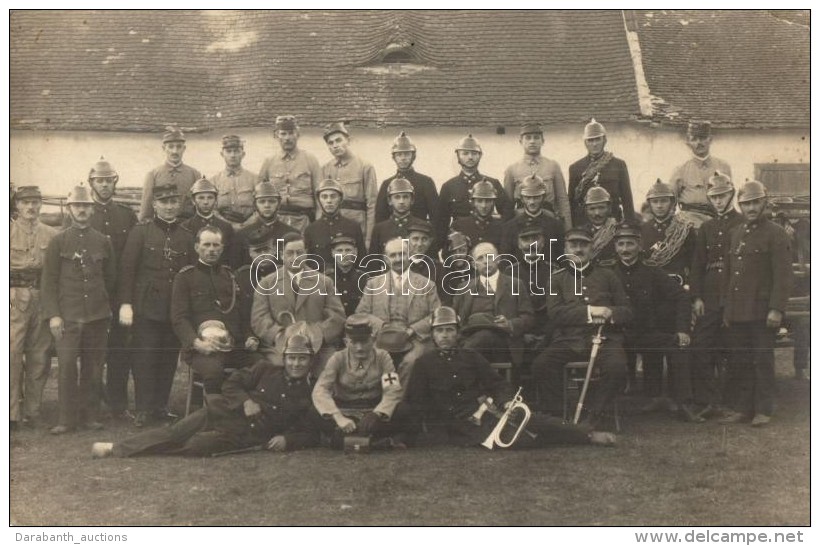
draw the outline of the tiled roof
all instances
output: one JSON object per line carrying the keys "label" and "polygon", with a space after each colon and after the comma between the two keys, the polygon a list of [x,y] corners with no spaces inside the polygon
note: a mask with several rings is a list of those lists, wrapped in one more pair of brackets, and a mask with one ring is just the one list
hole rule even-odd
{"label": "tiled roof", "polygon": [[[13,11],[10,22],[10,95],[12,128],[156,131],[173,122],[189,130],[268,126],[277,114],[295,113],[304,125],[322,125],[330,120],[347,119],[355,125],[438,126],[477,126],[514,125],[532,119],[547,123],[581,123],[592,115],[603,122],[634,120],[639,114],[634,73],[620,11],[275,11],[218,12],[84,11],[47,12]],[[379,62],[391,43],[414,60],[399,66]]]}
{"label": "tiled roof", "polygon": [[810,98],[809,59],[810,37],[808,13],[803,17],[793,12],[740,10],[736,11],[695,11],[655,10],[627,13],[627,20],[637,31],[641,47],[645,76],[656,106],[656,116],[661,119],[683,122],[691,118],[709,119],[718,127],[808,127]]}

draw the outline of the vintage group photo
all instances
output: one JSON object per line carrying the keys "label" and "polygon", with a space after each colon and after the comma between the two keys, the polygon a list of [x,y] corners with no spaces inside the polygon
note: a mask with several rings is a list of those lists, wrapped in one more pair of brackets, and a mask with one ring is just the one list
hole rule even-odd
{"label": "vintage group photo", "polygon": [[9,14],[10,283],[9,418],[10,525],[15,526],[552,526],[810,526],[810,10],[11,10]]}

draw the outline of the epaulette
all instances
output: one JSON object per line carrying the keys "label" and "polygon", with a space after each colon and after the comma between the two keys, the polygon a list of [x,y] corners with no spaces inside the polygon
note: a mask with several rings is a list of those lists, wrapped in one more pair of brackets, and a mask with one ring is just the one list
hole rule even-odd
{"label": "epaulette", "polygon": [[194,270],[196,266],[192,265],[186,265],[180,269],[178,273],[181,274],[191,270]]}

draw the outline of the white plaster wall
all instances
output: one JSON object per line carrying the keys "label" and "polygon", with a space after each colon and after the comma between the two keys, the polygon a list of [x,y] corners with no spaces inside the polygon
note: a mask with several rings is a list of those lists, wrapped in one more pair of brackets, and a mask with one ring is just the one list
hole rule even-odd
{"label": "white plaster wall", "polygon": [[[10,142],[10,178],[16,185],[39,184],[46,194],[65,194],[74,183],[85,179],[91,166],[103,154],[120,173],[121,186],[141,186],[146,171],[163,161],[159,134],[133,133],[12,131]],[[628,163],[636,202],[641,202],[648,187],[659,177],[667,180],[675,166],[690,158],[680,131],[660,129],[634,124],[608,126],[609,149]],[[484,148],[481,172],[500,179],[506,166],[520,157],[521,151],[517,139],[517,127],[507,127],[507,134],[499,135],[490,129],[415,129],[408,131],[419,149],[416,168],[432,177],[440,185],[459,171],[453,150],[460,138],[472,131]],[[754,163],[809,163],[809,130],[728,130],[716,132],[712,153],[730,162],[735,180],[740,182],[753,176]],[[221,169],[220,137],[229,132],[240,134],[246,141],[245,167],[257,172],[265,156],[272,154],[276,145],[268,129],[236,129],[202,134],[189,134],[185,161],[210,176]],[[388,150],[399,129],[354,129],[352,146],[356,153],[373,163],[380,181],[393,174],[394,167]],[[544,154],[561,163],[566,179],[568,165],[586,154],[581,138],[582,126],[563,126],[548,127]],[[322,164],[331,158],[317,129],[303,129],[301,146],[315,154]]]}

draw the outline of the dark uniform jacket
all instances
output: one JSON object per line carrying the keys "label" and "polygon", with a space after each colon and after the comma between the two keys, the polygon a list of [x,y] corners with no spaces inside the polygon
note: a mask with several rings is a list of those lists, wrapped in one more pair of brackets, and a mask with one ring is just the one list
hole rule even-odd
{"label": "dark uniform jacket", "polygon": [[[512,335],[518,337],[529,332],[533,325],[533,313],[531,301],[526,287],[519,278],[510,276],[500,271],[493,300],[493,315],[502,315],[510,321],[512,328]],[[470,291],[454,297],[453,302],[453,307],[461,319],[462,324],[466,324],[473,312],[473,294],[487,294],[486,288],[482,287],[478,276],[473,276]]]}
{"label": "dark uniform jacket", "polygon": [[473,209],[471,204],[469,191],[479,180],[486,180],[492,183],[497,193],[496,208],[502,219],[506,221],[512,218],[514,214],[514,204],[510,196],[506,193],[498,180],[484,175],[478,172],[469,176],[463,172],[443,184],[439,198],[434,227],[438,242],[437,248],[445,248],[451,219],[469,216]]}
{"label": "dark uniform jacket", "polygon": [[[613,271],[591,263],[581,272],[577,272],[571,265],[553,275],[552,288],[557,295],[550,296],[549,317],[555,328],[552,340],[553,344],[560,343],[569,347],[578,352],[582,352],[590,348],[592,338],[599,326],[589,322],[588,306],[606,306],[613,310],[612,324],[606,328],[607,336],[612,341],[623,342],[623,335],[619,332],[633,320],[633,314],[629,299],[621,282]],[[576,295],[576,274],[581,276],[577,286],[580,295]]]}
{"label": "dark uniform jacket", "polygon": [[[598,185],[610,192],[613,216],[619,221],[625,218],[631,220],[635,217],[635,213],[628,170],[625,162],[613,156],[600,172]],[[583,173],[591,161],[591,157],[588,155],[569,166],[569,182],[568,191],[572,216],[572,223],[576,226],[586,221],[583,199],[585,195],[578,197],[576,191]]]}
{"label": "dark uniform jacket", "polygon": [[180,341],[182,348],[190,348],[197,337],[199,325],[208,320],[215,320],[223,322],[230,333],[236,346],[241,346],[251,332],[241,330],[240,308],[237,304],[239,288],[230,269],[224,265],[211,266],[199,261],[195,265],[185,266],[174,278],[171,306],[171,320],[174,331]]}
{"label": "dark uniform jacket", "polygon": [[633,321],[627,326],[627,330],[642,334],[653,332],[674,333],[689,333],[691,324],[691,307],[689,295],[681,285],[660,268],[645,264],[640,259],[630,266],[619,260],[612,266],[623,285],[632,305]]}
{"label": "dark uniform jacket", "polygon": [[435,213],[439,196],[433,179],[425,175],[417,173],[412,167],[406,171],[402,171],[382,182],[377,197],[375,219],[377,223],[388,219],[392,213],[389,206],[387,190],[390,182],[399,177],[407,179],[414,188],[414,202],[410,212],[414,216],[429,221],[435,226]]}
{"label": "dark uniform jacket", "polygon": [[65,321],[86,323],[111,317],[110,296],[115,287],[117,267],[112,244],[108,237],[90,227],[83,229],[73,225],[52,237],[46,250],[44,259],[41,283],[41,303],[43,310],[43,320],[58,316]]}
{"label": "dark uniform jacket", "polygon": [[133,304],[135,316],[140,316],[155,321],[170,322],[170,307],[173,281],[175,276],[184,266],[192,264],[196,259],[193,253],[193,235],[177,221],[169,223],[156,217],[149,222],[135,226],[130,233],[123,254],[120,270],[119,300],[122,304]]}
{"label": "dark uniform jacket", "polygon": [[222,233],[223,253],[220,259],[220,263],[227,263],[230,255],[234,234],[233,226],[227,221],[213,214],[209,217],[204,217],[197,213],[190,218],[182,222],[183,227],[189,231],[193,236],[195,242],[198,231],[206,226],[212,226],[218,228]]}
{"label": "dark uniform jacket", "polygon": [[[564,247],[563,236],[564,232],[563,225],[553,214],[542,210],[538,215],[533,216],[525,211],[503,224],[500,252],[510,254],[516,257],[519,261],[523,261],[523,255],[518,246],[518,234],[525,228],[534,224],[540,227],[545,239],[545,247],[544,251],[546,260],[550,259],[549,250],[551,244],[554,251],[553,260],[562,254]],[[555,242],[550,241],[555,238]]]}
{"label": "dark uniform jacket", "polygon": [[396,237],[409,238],[409,227],[413,224],[417,223],[421,220],[411,214],[401,217],[391,214],[386,220],[380,221],[375,225],[371,236],[371,242],[369,252],[372,255],[384,255],[384,246],[387,242]]}
{"label": "dark uniform jacket", "polygon": [[775,309],[784,313],[793,282],[792,253],[789,238],[784,229],[767,219],[763,218],[754,222],[745,222],[732,229],[729,257],[729,266],[726,271],[723,296],[724,306],[724,320],[728,323],[765,321],[769,310]]}
{"label": "dark uniform jacket", "polygon": [[[670,274],[678,275],[683,283],[687,285],[696,241],[696,235],[695,230],[690,228],[680,248],[667,264],[662,265],[663,270]],[[650,257],[656,245],[662,245],[666,241],[667,231],[672,221],[673,215],[662,222],[653,219],[641,225],[642,243],[645,258]]]}
{"label": "dark uniform jacket", "polygon": [[[253,263],[249,251],[248,239],[262,230],[269,230],[274,233],[274,256],[278,250],[275,241],[282,238],[287,232],[297,232],[294,228],[280,221],[278,218],[271,222],[265,223],[260,217],[256,216],[253,221],[246,225],[236,232],[232,242],[232,247],[230,253],[229,262],[232,269],[237,269],[244,265]],[[276,256],[280,262],[282,257]]]}
{"label": "dark uniform jacket", "polygon": [[543,325],[548,321],[548,317],[547,313],[549,301],[550,284],[552,272],[552,267],[550,263],[546,261],[547,257],[545,255],[544,259],[539,259],[531,263],[526,261],[521,261],[518,271],[518,275],[530,298],[531,305],[536,325]]}
{"label": "dark uniform jacket", "polygon": [[451,231],[458,231],[464,233],[470,240],[472,246],[482,242],[488,242],[493,244],[499,251],[502,243],[504,221],[500,219],[492,217],[484,218],[479,217],[473,210],[468,215],[455,219],[452,224]]}
{"label": "dark uniform jacket", "polygon": [[[605,262],[612,263],[613,260],[617,260],[617,254],[615,250],[615,241],[614,236],[609,240],[606,246],[604,246],[592,260],[595,263]],[[593,236],[600,230],[609,228],[608,224],[606,223],[599,227],[594,226],[592,223],[587,223],[583,225]]]}
{"label": "dark uniform jacket", "polygon": [[90,226],[110,238],[115,256],[118,264],[122,254],[129,232],[137,222],[137,217],[133,210],[127,206],[110,200],[107,204],[95,202],[93,206],[93,213],[89,222]]}
{"label": "dark uniform jacket", "polygon": [[335,263],[330,246],[331,239],[339,234],[354,238],[356,244],[358,259],[361,260],[367,252],[361,226],[352,220],[344,217],[338,213],[331,216],[325,215],[308,225],[304,233],[306,249],[308,253],[319,255],[325,263],[320,265],[320,269],[332,266]]}
{"label": "dark uniform jacket", "polygon": [[701,226],[696,237],[689,280],[691,294],[693,298],[703,299],[706,311],[713,311],[719,309],[721,302],[721,293],[724,280],[724,272],[728,267],[728,252],[731,240],[731,230],[743,222],[743,216],[733,208],[725,214],[706,221]]}
{"label": "dark uniform jacket", "polygon": [[[226,418],[221,425],[217,423],[214,428],[228,428],[234,431],[240,431],[255,439],[254,443],[260,444],[267,441],[276,435],[285,435],[287,450],[291,450],[315,446],[319,444],[319,433],[309,426],[309,414],[312,407],[311,397],[312,387],[307,377],[299,380],[289,379],[283,369],[274,367],[264,360],[248,368],[239,369],[223,382],[221,396],[209,397],[209,416],[213,405],[211,401],[220,401],[226,406],[223,414]],[[259,417],[249,418],[244,415],[243,404],[249,399],[258,403],[263,410]]]}
{"label": "dark uniform jacket", "polygon": [[362,292],[369,274],[364,270],[354,266],[346,272],[332,265],[325,269],[324,273],[333,283],[336,295],[340,297],[346,317],[354,313],[362,297]]}

